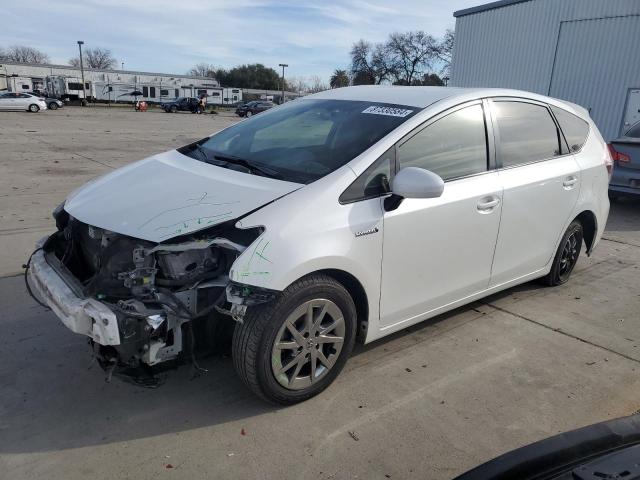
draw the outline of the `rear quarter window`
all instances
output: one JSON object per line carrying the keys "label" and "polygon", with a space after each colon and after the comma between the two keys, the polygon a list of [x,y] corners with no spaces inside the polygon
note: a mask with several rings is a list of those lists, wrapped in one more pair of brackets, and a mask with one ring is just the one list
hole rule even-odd
{"label": "rear quarter window", "polygon": [[552,111],[558,122],[571,151],[576,152],[580,150],[586,141],[589,133],[589,124],[585,121],[575,115],[570,113],[565,110],[555,106],[551,106]]}

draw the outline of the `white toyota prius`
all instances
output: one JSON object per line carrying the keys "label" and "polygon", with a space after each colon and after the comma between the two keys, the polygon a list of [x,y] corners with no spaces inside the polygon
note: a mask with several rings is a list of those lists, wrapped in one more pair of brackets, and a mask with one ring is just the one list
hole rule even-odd
{"label": "white toyota prius", "polygon": [[484,296],[537,278],[552,286],[567,282],[584,244],[589,255],[602,235],[609,209],[607,191],[612,165],[607,146],[585,109],[563,101],[515,90],[368,86],[335,89],[299,99],[234,125],[193,144],[136,162],[95,180],[75,191],[54,212],[58,230],[41,242],[28,263],[28,284],[72,331],[88,336],[101,365],[111,373],[136,372],[135,381],[153,383],[157,369],[186,359],[195,365],[227,324],[233,326],[232,352],[237,372],[249,388],[266,400],[286,404],[302,401],[324,390],[340,373],[357,339],[365,344]]}

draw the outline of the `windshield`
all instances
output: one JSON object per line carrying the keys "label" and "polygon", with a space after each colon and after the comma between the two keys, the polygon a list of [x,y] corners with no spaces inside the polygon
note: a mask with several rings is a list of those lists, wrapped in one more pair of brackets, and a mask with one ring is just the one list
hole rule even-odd
{"label": "windshield", "polygon": [[237,169],[239,165],[249,173],[268,176],[298,183],[308,184],[341,167],[367,149],[420,110],[415,107],[368,102],[337,100],[306,100],[302,99],[274,108],[235,125],[213,136],[182,148],[180,152],[195,159],[220,166]]}

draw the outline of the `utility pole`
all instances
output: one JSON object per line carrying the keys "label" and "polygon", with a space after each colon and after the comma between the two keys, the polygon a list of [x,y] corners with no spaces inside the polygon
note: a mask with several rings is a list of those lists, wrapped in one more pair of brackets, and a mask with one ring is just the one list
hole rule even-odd
{"label": "utility pole", "polygon": [[284,64],[282,63],[278,65],[281,67],[282,67],[282,94],[281,103],[284,103],[285,101],[285,97],[284,93],[285,89],[285,67],[288,67],[288,64]]}
{"label": "utility pole", "polygon": [[86,88],[84,73],[83,62],[82,50],[82,46],[84,43],[84,41],[77,41],[79,47],[80,63],[82,82],[83,91],[84,97],[81,103],[81,105],[85,106],[87,101]]}

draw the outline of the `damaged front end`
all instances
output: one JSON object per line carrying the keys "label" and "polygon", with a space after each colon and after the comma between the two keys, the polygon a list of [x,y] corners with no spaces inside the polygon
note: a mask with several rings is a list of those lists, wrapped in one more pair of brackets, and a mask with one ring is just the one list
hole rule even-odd
{"label": "damaged front end", "polygon": [[196,355],[209,351],[216,345],[216,337],[222,323],[233,324],[230,320],[241,321],[248,306],[273,300],[277,292],[239,285],[229,280],[229,271],[234,261],[262,232],[260,228],[240,229],[231,221],[164,243],[156,243],[131,237],[86,224],[72,217],[62,208],[54,212],[58,231],[45,240],[30,261],[28,276],[33,287],[69,329],[89,337],[99,362],[109,372],[134,372],[161,364],[174,364],[183,360],[192,361],[197,367]]}

